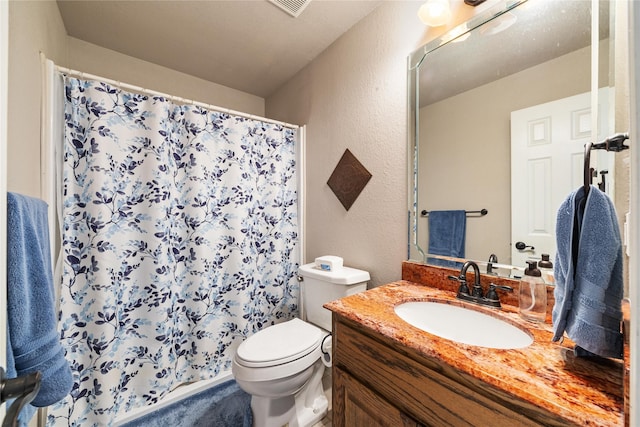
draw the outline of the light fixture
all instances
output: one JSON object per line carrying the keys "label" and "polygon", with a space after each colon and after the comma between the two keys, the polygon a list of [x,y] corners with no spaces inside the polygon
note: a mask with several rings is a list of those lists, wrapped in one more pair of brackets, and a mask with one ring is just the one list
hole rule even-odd
{"label": "light fixture", "polygon": [[440,26],[446,24],[451,17],[451,12],[449,2],[449,0],[428,0],[418,9],[418,16],[423,23],[431,27]]}

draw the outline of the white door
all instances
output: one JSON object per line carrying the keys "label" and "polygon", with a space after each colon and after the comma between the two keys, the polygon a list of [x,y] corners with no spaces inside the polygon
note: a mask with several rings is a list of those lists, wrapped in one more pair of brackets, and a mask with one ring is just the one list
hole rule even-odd
{"label": "white door", "polygon": [[[525,267],[528,259],[540,260],[542,254],[549,254],[553,260],[556,252],[555,231],[557,211],[559,206],[571,192],[584,184],[584,147],[591,139],[591,99],[590,92],[511,112],[511,155],[512,257],[511,261],[514,266]],[[613,161],[608,160],[614,155],[601,150],[591,152],[591,166],[598,171],[607,170],[605,181],[608,188],[613,189]],[[608,90],[602,89],[599,96],[599,134],[597,143],[609,134],[607,115]],[[599,174],[592,182],[596,184],[602,179]]]}

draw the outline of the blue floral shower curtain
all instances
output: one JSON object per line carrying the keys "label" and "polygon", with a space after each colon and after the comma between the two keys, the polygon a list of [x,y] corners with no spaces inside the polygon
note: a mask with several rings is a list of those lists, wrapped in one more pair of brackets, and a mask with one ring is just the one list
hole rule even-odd
{"label": "blue floral shower curtain", "polygon": [[235,348],[247,336],[275,322],[293,317],[298,311],[297,268],[299,264],[296,153],[296,131],[282,126],[212,111],[192,105],[178,105],[163,97],[130,93],[104,83],[65,77],[65,136],[62,205],[62,281],[60,295],[60,320],[62,340],[75,376],[75,387],[68,398],[49,410],[48,425],[108,425],[127,410],[156,401],[180,383],[207,378],[229,370]]}

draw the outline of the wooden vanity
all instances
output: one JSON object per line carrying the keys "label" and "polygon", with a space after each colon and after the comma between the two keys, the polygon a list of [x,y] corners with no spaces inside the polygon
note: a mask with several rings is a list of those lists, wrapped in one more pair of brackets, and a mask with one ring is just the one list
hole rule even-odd
{"label": "wooden vanity", "polygon": [[[435,299],[459,305],[453,291],[456,285],[438,279],[437,274],[447,275],[446,269],[425,266],[434,277],[429,278],[434,287],[406,280],[396,282],[329,303],[325,306],[333,312],[334,349],[333,372],[333,425],[337,427],[408,426],[430,425],[439,426],[624,426],[623,361],[607,359],[587,360],[573,357],[573,343],[566,339],[562,344],[551,342],[551,325],[531,323],[520,319],[516,306],[505,304],[499,313],[500,318],[527,329],[533,336],[535,342],[526,348],[514,350],[491,349],[456,343],[427,333],[406,323],[395,314],[393,308],[402,302]],[[479,308],[491,314],[491,308]],[[412,274],[406,274],[403,265],[403,278]]]}

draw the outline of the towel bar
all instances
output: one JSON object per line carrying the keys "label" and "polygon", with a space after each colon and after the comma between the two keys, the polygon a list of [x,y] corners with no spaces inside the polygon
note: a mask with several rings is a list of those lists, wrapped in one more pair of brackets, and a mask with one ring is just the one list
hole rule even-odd
{"label": "towel bar", "polygon": [[9,408],[2,423],[2,427],[14,427],[18,425],[18,416],[23,407],[32,402],[40,390],[41,373],[38,371],[19,377],[10,379],[5,378],[5,372],[3,368],[0,368],[0,403],[10,399],[16,399]]}
{"label": "towel bar", "polygon": [[[480,210],[470,211],[466,211],[464,212],[468,215],[467,216],[474,214],[477,216],[484,216],[488,214],[488,210],[486,209],[482,209]],[[429,211],[425,210],[422,210],[421,212],[421,216],[425,217],[429,215]]]}

